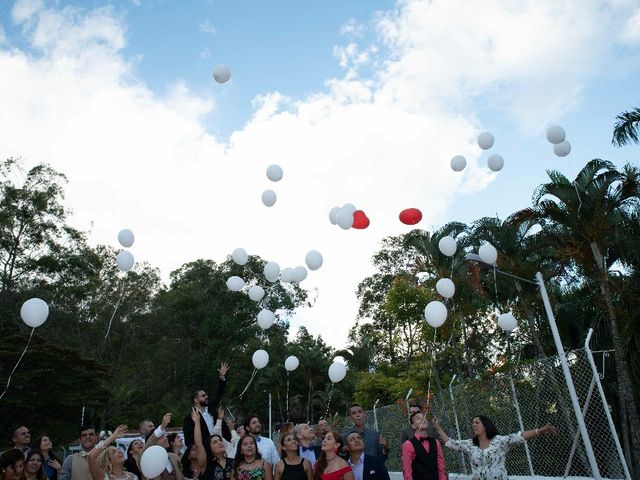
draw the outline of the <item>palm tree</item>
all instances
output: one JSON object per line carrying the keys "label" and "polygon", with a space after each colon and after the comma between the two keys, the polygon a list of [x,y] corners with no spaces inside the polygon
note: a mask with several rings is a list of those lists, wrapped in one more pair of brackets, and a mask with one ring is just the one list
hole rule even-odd
{"label": "palm tree", "polygon": [[616,118],[617,121],[614,127],[612,142],[614,145],[620,147],[629,143],[640,143],[640,107],[635,107],[634,109],[620,113]]}
{"label": "palm tree", "polygon": [[539,186],[534,195],[534,206],[513,214],[512,220],[517,223],[534,220],[539,222],[543,231],[555,245],[553,252],[559,262],[574,263],[587,280],[598,286],[607,319],[613,347],[619,395],[622,432],[629,458],[640,459],[640,421],[634,398],[631,379],[620,333],[620,328],[610,288],[609,269],[620,259],[619,238],[624,235],[622,228],[637,207],[640,200],[640,185],[638,169],[629,165],[619,172],[611,162],[595,159],[587,163],[572,182],[558,171],[548,171],[551,182]]}

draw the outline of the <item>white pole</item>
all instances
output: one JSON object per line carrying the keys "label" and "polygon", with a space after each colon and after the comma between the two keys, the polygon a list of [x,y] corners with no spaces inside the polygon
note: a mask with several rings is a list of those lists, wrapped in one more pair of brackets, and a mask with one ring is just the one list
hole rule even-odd
{"label": "white pole", "polygon": [[[509,375],[509,380],[515,408],[521,432],[525,431],[521,414],[519,403],[517,397],[514,382],[511,373]],[[534,476],[534,471],[531,457],[527,442],[524,443],[525,452],[531,476]]]}
{"label": "white pole", "polygon": [[[461,439],[461,435],[457,413],[455,406],[454,396],[453,393],[452,386],[457,377],[457,374],[454,374],[450,382],[449,386],[449,390],[452,408],[454,413],[454,417],[457,435],[457,439]],[[462,462],[463,469],[466,475],[467,471],[465,459],[463,452],[461,450],[460,455]]]}
{"label": "white pole", "polygon": [[414,388],[410,388],[405,398],[405,401],[407,409],[408,414],[408,418],[410,418],[410,414],[409,409],[410,411],[409,400],[411,393],[412,395],[413,389]]}
{"label": "white pole", "polygon": [[542,275],[540,272],[536,272],[536,278],[540,291],[558,355],[567,386],[570,396],[574,412],[583,440],[585,451],[587,455],[594,479],[601,479],[600,473],[582,413],[564,350],[557,327]]}
{"label": "white pole", "polygon": [[374,420],[374,430],[378,432],[379,432],[378,425],[377,412],[376,408],[379,401],[379,399],[377,399],[374,404],[373,408]]}
{"label": "white pole", "polygon": [[631,480],[631,477],[622,448],[616,430],[615,425],[612,419],[608,404],[603,390],[597,370],[589,344],[593,331],[592,327],[588,332],[585,342],[585,351],[591,367],[594,381],[595,381],[603,406],[614,442],[627,479]]}
{"label": "white pole", "polygon": [[268,414],[269,422],[269,436],[270,440],[272,437],[272,396],[270,392],[268,394],[268,400],[269,410]]}

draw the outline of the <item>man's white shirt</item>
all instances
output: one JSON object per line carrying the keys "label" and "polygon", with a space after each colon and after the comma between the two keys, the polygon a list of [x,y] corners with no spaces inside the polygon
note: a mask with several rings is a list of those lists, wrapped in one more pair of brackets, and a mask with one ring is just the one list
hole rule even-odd
{"label": "man's white shirt", "polygon": [[274,442],[270,439],[259,435],[256,439],[258,450],[262,457],[271,464],[272,468],[275,468],[275,466],[280,459],[276,448]]}

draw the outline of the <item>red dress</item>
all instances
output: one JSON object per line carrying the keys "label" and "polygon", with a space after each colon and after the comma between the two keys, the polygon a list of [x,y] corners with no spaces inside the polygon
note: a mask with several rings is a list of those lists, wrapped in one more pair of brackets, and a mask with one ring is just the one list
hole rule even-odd
{"label": "red dress", "polygon": [[330,473],[322,473],[321,475],[321,479],[324,480],[340,480],[343,475],[347,473],[352,471],[352,468],[350,466],[346,466],[341,469],[338,470]]}

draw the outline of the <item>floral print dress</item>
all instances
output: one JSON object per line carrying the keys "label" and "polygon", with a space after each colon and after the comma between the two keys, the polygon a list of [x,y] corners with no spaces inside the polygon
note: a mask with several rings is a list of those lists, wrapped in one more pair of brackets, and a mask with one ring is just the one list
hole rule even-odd
{"label": "floral print dress", "polygon": [[471,480],[508,480],[508,476],[505,465],[506,454],[512,446],[522,443],[525,441],[520,432],[508,435],[498,435],[491,439],[489,447],[483,449],[473,444],[472,440],[454,440],[450,438],[444,446],[466,453],[472,468]]}

